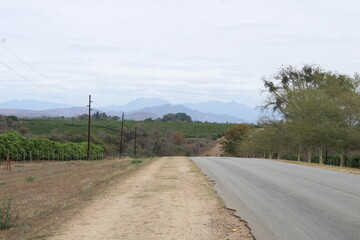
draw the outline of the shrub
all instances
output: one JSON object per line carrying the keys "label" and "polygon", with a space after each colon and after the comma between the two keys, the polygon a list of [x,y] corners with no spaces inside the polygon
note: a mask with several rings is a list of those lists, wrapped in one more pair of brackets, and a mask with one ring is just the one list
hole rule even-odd
{"label": "shrub", "polygon": [[141,164],[142,162],[143,161],[136,159],[138,160],[133,160],[132,159],[131,164]]}
{"label": "shrub", "polygon": [[[0,161],[4,161],[6,158],[7,150],[11,151],[10,152],[10,158],[14,159],[33,160],[42,160],[50,158],[50,159],[63,160],[68,160],[85,159],[87,152],[87,143],[85,142],[76,143],[72,142],[61,143],[52,141],[47,139],[37,138],[27,138],[20,135],[14,131],[10,131],[4,134],[0,134]],[[100,159],[104,157],[105,152],[103,147],[99,145],[95,144],[91,144],[90,147],[91,148],[90,157],[92,160],[96,159]]]}
{"label": "shrub", "polygon": [[26,178],[26,182],[33,182],[35,178],[33,176],[29,176]]}

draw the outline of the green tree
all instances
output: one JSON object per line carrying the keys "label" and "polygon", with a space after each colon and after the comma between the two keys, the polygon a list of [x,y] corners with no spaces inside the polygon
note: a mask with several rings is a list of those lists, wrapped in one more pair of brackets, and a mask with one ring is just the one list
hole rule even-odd
{"label": "green tree", "polygon": [[[319,161],[322,165],[323,161],[323,147],[339,147],[339,137],[341,136],[344,143],[348,139],[351,143],[354,138],[346,137],[346,122],[356,123],[358,120],[357,116],[358,112],[356,100],[359,95],[358,88],[359,76],[351,77],[336,73],[325,71],[319,67],[310,65],[306,65],[299,70],[292,67],[281,68],[277,74],[270,80],[264,79],[265,90],[268,94],[268,98],[265,105],[266,108],[271,108],[281,116],[289,126],[289,129],[295,133],[298,145],[306,148],[308,161],[311,162],[311,154],[314,149],[317,149],[319,153]],[[350,102],[347,96],[353,96]],[[349,146],[349,143],[342,146]]]}
{"label": "green tree", "polygon": [[180,113],[172,114],[174,113],[169,113],[165,115],[164,115],[162,119],[162,121],[166,122],[171,121],[179,121],[188,122],[192,122],[192,120],[190,116],[185,113]]}
{"label": "green tree", "polygon": [[250,130],[250,128],[248,124],[236,124],[225,132],[225,134],[224,138],[221,142],[221,146],[222,150],[229,154],[234,155],[238,155],[240,152],[240,148],[239,150],[240,145],[244,140],[248,138]]}

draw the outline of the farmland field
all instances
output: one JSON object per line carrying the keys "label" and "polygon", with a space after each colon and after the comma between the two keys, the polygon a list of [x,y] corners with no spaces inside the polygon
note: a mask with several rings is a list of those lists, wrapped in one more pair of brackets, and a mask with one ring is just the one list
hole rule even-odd
{"label": "farmland field", "polygon": [[[207,122],[192,122],[190,123],[177,121],[173,122],[128,121],[124,121],[124,130],[132,130],[135,126],[142,127],[146,129],[151,129],[153,128],[160,129],[165,132],[174,131],[179,131],[187,138],[194,138],[198,137],[202,138],[207,137],[218,137],[223,135],[225,131],[235,124],[205,123]],[[31,133],[36,134],[48,134],[56,130],[60,132],[69,131],[80,133],[85,133],[87,130],[87,121],[63,119],[21,119],[20,127],[26,127],[30,129]],[[107,134],[115,135],[119,134],[121,121],[92,121],[92,131],[103,131]]]}

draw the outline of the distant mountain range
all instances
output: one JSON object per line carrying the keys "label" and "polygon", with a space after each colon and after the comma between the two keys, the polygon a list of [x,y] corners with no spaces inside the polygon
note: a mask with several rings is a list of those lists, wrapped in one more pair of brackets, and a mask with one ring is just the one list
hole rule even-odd
{"label": "distant mountain range", "polygon": [[149,107],[165,105],[166,104],[170,104],[170,103],[162,99],[158,98],[139,98],[134,100],[133,100],[128,103],[125,105],[113,105],[102,107],[100,108],[104,111],[115,111],[128,112],[137,111],[141,109]]}
{"label": "distant mountain range", "polygon": [[0,115],[13,115],[19,117],[26,118],[30,118],[51,117],[60,117],[62,116],[67,117],[71,117],[79,115],[86,114],[88,111],[88,109],[84,107],[73,107],[69,108],[60,108],[44,110],[33,110],[25,109],[5,108],[6,109],[0,108]]}
{"label": "distant mountain range", "polygon": [[230,102],[210,101],[206,101],[208,102],[203,102],[195,104],[189,103],[187,103],[181,104],[191,109],[197,110],[206,113],[211,113],[215,114],[226,115],[236,117],[244,120],[247,122],[252,122],[257,120],[259,116],[259,110],[247,106],[243,104],[236,103],[235,101]]}
{"label": "distant mountain range", "polygon": [[[211,101],[194,104],[188,103],[172,105],[165,100],[157,98],[139,98],[124,105],[114,105],[102,107],[94,110],[104,112],[111,115],[121,116],[124,111],[127,120],[143,120],[147,118],[155,119],[169,113],[174,113],[183,112],[191,116],[193,120],[224,123],[227,122],[235,123],[248,122],[248,123],[257,121],[259,114],[259,110],[234,102],[229,102]],[[87,113],[87,108],[83,107],[76,107],[68,105],[34,100],[14,100],[0,103],[0,114],[5,115],[15,115],[19,117],[29,117],[33,118],[42,117],[71,117]]]}
{"label": "distant mountain range", "polygon": [[165,105],[150,107],[141,109],[142,112],[146,112],[154,114],[158,116],[162,116],[168,113],[177,113],[181,112],[190,115],[193,120],[202,121],[214,122],[223,123],[230,122],[234,123],[245,122],[245,120],[235,117],[230,116],[223,114],[222,115],[211,113],[205,113],[185,107],[184,105],[175,105],[165,104]]}
{"label": "distant mountain range", "polygon": [[70,105],[65,104],[48,102],[43,101],[31,100],[11,100],[13,101],[8,101],[0,103],[0,109],[18,109],[37,110],[44,110],[62,108],[68,108],[75,107]]}

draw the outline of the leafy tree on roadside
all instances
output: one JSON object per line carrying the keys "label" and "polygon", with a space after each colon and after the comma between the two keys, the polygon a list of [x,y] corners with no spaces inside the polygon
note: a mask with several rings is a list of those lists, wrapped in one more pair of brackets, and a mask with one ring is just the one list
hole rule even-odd
{"label": "leafy tree on roadside", "polygon": [[[311,163],[311,152],[316,148],[319,153],[319,163],[323,163],[322,155],[324,147],[328,147],[339,148],[339,146],[357,146],[352,143],[354,138],[345,133],[349,131],[349,127],[353,129],[349,132],[354,132],[353,125],[359,122],[359,92],[358,88],[359,84],[359,76],[351,77],[344,75],[325,71],[319,67],[310,65],[305,65],[302,69],[297,69],[290,67],[281,68],[277,74],[271,79],[264,79],[264,84],[268,97],[265,107],[270,108],[282,116],[293,133],[300,148],[305,146],[307,153],[307,159]],[[343,152],[348,151],[343,148]]]}
{"label": "leafy tree on roadside", "polygon": [[225,132],[224,138],[221,142],[221,147],[223,151],[232,155],[236,155],[240,153],[240,149],[239,149],[241,142],[242,142],[249,137],[250,128],[248,124],[236,124]]}

